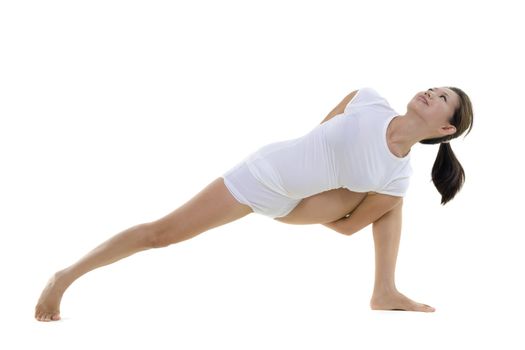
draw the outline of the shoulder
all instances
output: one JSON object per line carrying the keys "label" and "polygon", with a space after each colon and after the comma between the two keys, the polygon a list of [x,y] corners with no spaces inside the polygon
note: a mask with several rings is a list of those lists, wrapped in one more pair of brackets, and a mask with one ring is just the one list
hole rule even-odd
{"label": "shoulder", "polygon": [[386,99],[374,88],[370,87],[362,87],[355,91],[355,97],[352,101],[353,104],[364,104],[385,103],[389,104]]}
{"label": "shoulder", "polygon": [[377,96],[382,97],[381,95],[375,88],[366,86],[364,87],[362,87],[358,90],[357,91],[361,94],[372,96]]}
{"label": "shoulder", "polygon": [[344,111],[347,115],[353,111],[371,112],[384,111],[390,114],[395,112],[389,103],[387,99],[382,96],[375,88],[369,87],[362,87],[355,91],[355,96],[350,100],[346,104]]}

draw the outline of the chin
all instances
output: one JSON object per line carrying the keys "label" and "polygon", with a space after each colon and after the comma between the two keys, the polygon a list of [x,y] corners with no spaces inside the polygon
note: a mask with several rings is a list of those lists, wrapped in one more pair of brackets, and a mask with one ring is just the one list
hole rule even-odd
{"label": "chin", "polygon": [[407,110],[412,110],[416,112],[417,114],[421,114],[424,110],[423,105],[419,103],[418,102],[417,100],[413,100],[409,102],[407,106]]}

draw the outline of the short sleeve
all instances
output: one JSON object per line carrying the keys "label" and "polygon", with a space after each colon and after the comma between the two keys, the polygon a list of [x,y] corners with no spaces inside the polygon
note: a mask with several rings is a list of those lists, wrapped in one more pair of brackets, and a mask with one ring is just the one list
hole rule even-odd
{"label": "short sleeve", "polygon": [[347,114],[353,109],[366,106],[380,104],[386,101],[375,89],[368,87],[361,87],[351,101],[345,106],[344,113]]}
{"label": "short sleeve", "polygon": [[389,183],[383,188],[375,192],[379,193],[386,194],[394,196],[404,197],[409,187],[410,180],[410,176],[405,176],[407,177],[400,177],[395,179]]}

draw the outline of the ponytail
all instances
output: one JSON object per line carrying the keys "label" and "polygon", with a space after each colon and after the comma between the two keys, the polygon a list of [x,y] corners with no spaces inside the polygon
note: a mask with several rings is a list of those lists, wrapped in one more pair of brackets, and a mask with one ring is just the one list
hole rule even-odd
{"label": "ponytail", "polygon": [[439,193],[441,194],[441,204],[444,205],[449,201],[453,199],[455,195],[459,192],[465,180],[465,175],[464,170],[452,150],[450,143],[444,142],[440,144],[438,153],[431,172],[432,180]]}

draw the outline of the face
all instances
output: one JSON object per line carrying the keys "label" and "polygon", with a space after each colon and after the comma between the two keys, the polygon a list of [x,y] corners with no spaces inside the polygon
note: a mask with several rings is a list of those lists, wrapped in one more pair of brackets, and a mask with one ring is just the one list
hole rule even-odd
{"label": "face", "polygon": [[409,110],[416,114],[423,119],[431,130],[435,130],[435,137],[442,137],[448,135],[453,134],[457,131],[454,126],[450,124],[449,120],[453,116],[454,112],[459,106],[459,96],[452,90],[445,87],[439,87],[435,88],[429,88],[428,90],[417,93],[407,106]]}

